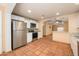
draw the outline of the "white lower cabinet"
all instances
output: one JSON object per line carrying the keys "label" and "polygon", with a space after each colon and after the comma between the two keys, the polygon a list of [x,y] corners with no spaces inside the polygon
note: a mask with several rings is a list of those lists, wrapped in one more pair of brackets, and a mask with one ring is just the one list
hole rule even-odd
{"label": "white lower cabinet", "polygon": [[41,32],[38,32],[38,39],[42,38],[42,36]]}
{"label": "white lower cabinet", "polygon": [[28,33],[27,34],[27,43],[32,42],[32,33],[30,32]]}
{"label": "white lower cabinet", "polygon": [[[27,43],[32,42],[33,38],[32,37],[32,32],[28,32],[27,35]],[[37,39],[43,38],[42,37],[42,36],[41,32],[38,32],[38,38]]]}
{"label": "white lower cabinet", "polygon": [[77,38],[73,37],[72,37],[70,41],[72,50],[74,55],[74,56],[78,56],[78,52],[77,43]]}

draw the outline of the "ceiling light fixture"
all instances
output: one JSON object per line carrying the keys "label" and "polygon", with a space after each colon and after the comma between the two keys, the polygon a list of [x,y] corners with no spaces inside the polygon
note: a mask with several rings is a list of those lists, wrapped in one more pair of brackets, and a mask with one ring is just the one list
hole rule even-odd
{"label": "ceiling light fixture", "polygon": [[27,10],[28,14],[29,13],[33,12],[31,10]]}
{"label": "ceiling light fixture", "polygon": [[59,11],[58,13],[57,11],[56,15],[60,15]]}

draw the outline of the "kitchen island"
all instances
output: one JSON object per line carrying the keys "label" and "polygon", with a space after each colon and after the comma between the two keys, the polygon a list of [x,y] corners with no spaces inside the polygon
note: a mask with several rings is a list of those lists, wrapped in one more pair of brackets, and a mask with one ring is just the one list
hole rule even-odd
{"label": "kitchen island", "polygon": [[70,39],[69,34],[70,33],[63,31],[53,31],[52,34],[52,40],[55,41],[66,43],[69,43],[70,42],[69,37]]}

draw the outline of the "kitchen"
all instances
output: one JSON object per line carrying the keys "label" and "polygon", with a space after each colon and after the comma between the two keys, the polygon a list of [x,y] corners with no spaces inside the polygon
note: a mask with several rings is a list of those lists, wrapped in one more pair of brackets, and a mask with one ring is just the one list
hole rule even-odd
{"label": "kitchen", "polygon": [[[45,4],[31,4],[31,3],[29,4],[25,3],[27,4],[22,3],[24,4],[17,3],[14,10],[13,10],[11,14],[10,14],[9,10],[7,13],[6,9],[7,10],[11,8],[6,8],[5,12],[4,13],[3,20],[4,18],[2,25],[3,23],[3,31],[2,29],[3,33],[2,32],[3,36],[2,39],[3,37],[3,39],[1,43],[2,44],[1,48],[3,52],[15,51],[15,49],[18,50],[17,48],[21,47],[21,48],[25,46],[27,47],[28,45],[33,43],[36,42],[38,43],[34,43],[37,45],[32,45],[29,49],[32,50],[31,47],[33,46],[34,49],[36,49],[37,47],[37,51],[35,55],[38,53],[39,55],[38,48],[39,50],[40,52],[41,48],[39,47],[42,47],[42,49],[45,49],[41,51],[47,50],[49,50],[44,52],[47,53],[43,55],[48,55],[49,52],[49,56],[51,51],[52,52],[54,51],[50,49],[56,49],[58,48],[60,50],[56,50],[60,52],[56,53],[58,56],[58,54],[65,55],[71,55],[73,54],[74,56],[78,55],[78,46],[79,32],[78,27],[79,29],[79,12],[75,12],[79,10],[78,8],[79,6],[72,3],[71,4],[48,4],[49,3]],[[68,45],[68,48],[66,46],[65,49],[72,49],[70,51],[70,54],[69,54],[64,53],[68,51],[69,50],[64,50],[64,48],[62,48],[62,45],[66,45],[65,44]],[[64,11],[60,12],[59,11],[60,9]],[[54,5],[57,7],[53,9]],[[56,24],[52,25],[50,24],[53,24],[53,22]],[[59,41],[60,43],[64,43],[63,44],[59,44]],[[28,49],[25,49],[25,51],[28,50]],[[73,52],[72,54],[71,52],[72,50]],[[52,55],[56,55],[54,54],[52,53]],[[39,54],[41,55],[44,53]],[[62,8],[59,8],[60,6]],[[71,10],[72,7],[73,10]],[[12,3],[10,6],[11,7]],[[39,7],[36,6],[38,5]],[[58,7],[59,9],[57,10]],[[26,9],[25,7],[26,5]],[[68,9],[69,7],[70,9]],[[39,13],[38,11],[39,9]],[[11,19],[10,17],[11,15]],[[40,42],[41,40],[41,44]],[[56,43],[57,41],[58,43]],[[48,51],[50,50],[50,52]],[[29,50],[28,52],[30,52]],[[24,11],[26,12],[23,12]],[[54,17],[55,16],[57,17]],[[30,18],[31,17],[33,18]],[[34,18],[36,19],[33,19]],[[6,19],[8,20],[5,20]]]}

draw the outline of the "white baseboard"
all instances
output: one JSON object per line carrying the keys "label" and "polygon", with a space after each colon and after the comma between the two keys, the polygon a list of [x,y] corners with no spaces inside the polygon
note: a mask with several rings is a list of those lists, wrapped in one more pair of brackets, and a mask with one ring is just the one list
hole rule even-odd
{"label": "white baseboard", "polygon": [[9,49],[7,50],[5,50],[5,52],[9,52],[13,50]]}
{"label": "white baseboard", "polygon": [[[3,52],[9,52],[13,50],[9,49]],[[2,54],[3,53],[0,49],[0,54]]]}

